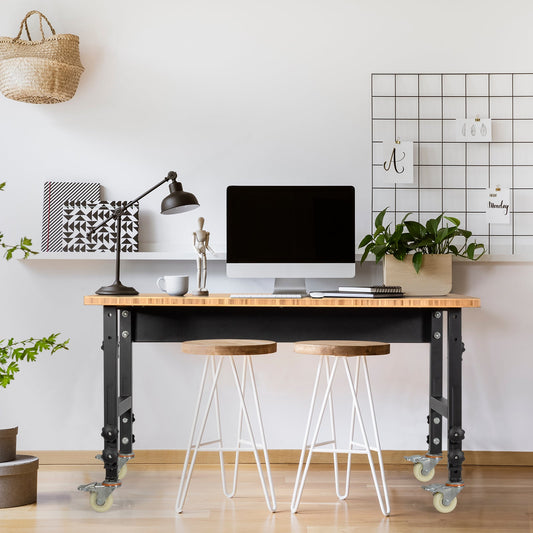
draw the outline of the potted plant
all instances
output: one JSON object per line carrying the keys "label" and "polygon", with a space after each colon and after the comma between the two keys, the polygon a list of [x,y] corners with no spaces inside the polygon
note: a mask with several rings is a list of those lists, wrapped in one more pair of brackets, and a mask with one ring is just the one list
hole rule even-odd
{"label": "potted plant", "polygon": [[390,223],[386,227],[383,223],[388,207],[376,216],[374,233],[366,235],[359,244],[359,248],[365,247],[361,262],[364,262],[370,253],[374,254],[377,262],[384,260],[384,285],[400,285],[406,295],[443,295],[451,292],[452,280],[452,255],[477,261],[485,252],[484,244],[469,241],[472,235],[470,231],[460,228],[460,222],[457,218],[448,216],[442,213],[437,217],[428,220],[425,225],[413,220],[408,220],[410,213],[406,214],[392,229]]}
{"label": "potted plant", "polygon": [[[0,508],[16,506],[34,502],[36,498],[36,486],[38,459],[30,456],[16,456],[16,438],[19,427],[3,427],[4,423],[0,418]],[[14,379],[16,373],[20,371],[19,363],[25,361],[35,361],[38,354],[48,351],[52,354],[61,349],[67,349],[68,340],[62,342],[58,340],[59,334],[55,333],[48,336],[40,338],[31,337],[18,341],[13,338],[0,338],[0,386],[4,388]],[[22,253],[24,258],[36,253],[30,249],[31,240],[26,237],[21,238],[18,244],[10,245],[4,242],[4,236],[0,231],[0,248],[4,248],[3,258],[7,260],[11,259],[15,253]],[[0,192],[4,189],[6,183],[0,183]]]}

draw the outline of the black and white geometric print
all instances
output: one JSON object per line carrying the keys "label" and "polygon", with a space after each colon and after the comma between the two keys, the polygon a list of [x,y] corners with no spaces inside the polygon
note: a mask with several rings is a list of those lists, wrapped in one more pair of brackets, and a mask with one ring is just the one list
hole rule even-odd
{"label": "black and white geometric print", "polygon": [[100,183],[70,182],[57,182],[49,181],[44,183],[43,205],[42,228],[41,251],[46,252],[57,252],[62,250],[62,219],[63,205],[67,200],[74,201],[76,200],[81,201],[98,202],[100,199]]}
{"label": "black and white geometric print", "polygon": [[[129,202],[123,201],[100,202],[68,201],[63,204],[62,229],[62,252],[114,252],[116,239],[116,220],[111,220],[96,230],[94,234],[88,235],[90,231],[118,208],[124,206]],[[121,252],[138,252],[139,207],[137,203],[127,209],[121,216]]]}

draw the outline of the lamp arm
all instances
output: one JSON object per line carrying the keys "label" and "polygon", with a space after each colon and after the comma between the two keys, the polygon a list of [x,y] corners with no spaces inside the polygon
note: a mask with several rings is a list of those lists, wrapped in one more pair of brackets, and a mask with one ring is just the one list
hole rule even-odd
{"label": "lamp arm", "polygon": [[89,237],[98,229],[104,225],[112,219],[115,219],[119,216],[123,215],[127,209],[140,200],[152,192],[167,181],[178,178],[176,172],[170,171],[166,177],[148,190],[143,193],[133,200],[132,200],[122,207],[118,208],[109,215],[100,223],[89,231],[88,234]]}

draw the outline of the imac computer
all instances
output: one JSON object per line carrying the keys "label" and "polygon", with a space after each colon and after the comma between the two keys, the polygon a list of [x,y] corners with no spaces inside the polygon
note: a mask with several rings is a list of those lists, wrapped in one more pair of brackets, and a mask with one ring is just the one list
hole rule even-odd
{"label": "imac computer", "polygon": [[227,277],[275,278],[274,294],[295,293],[305,295],[305,278],[346,278],[355,276],[355,192],[353,186],[228,186],[227,191]]}

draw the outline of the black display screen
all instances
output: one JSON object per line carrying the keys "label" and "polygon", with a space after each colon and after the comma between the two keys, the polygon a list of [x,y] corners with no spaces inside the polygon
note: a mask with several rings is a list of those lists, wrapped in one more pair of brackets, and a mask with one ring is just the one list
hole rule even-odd
{"label": "black display screen", "polygon": [[227,191],[227,263],[353,263],[355,259],[355,195],[353,186],[228,186]]}

